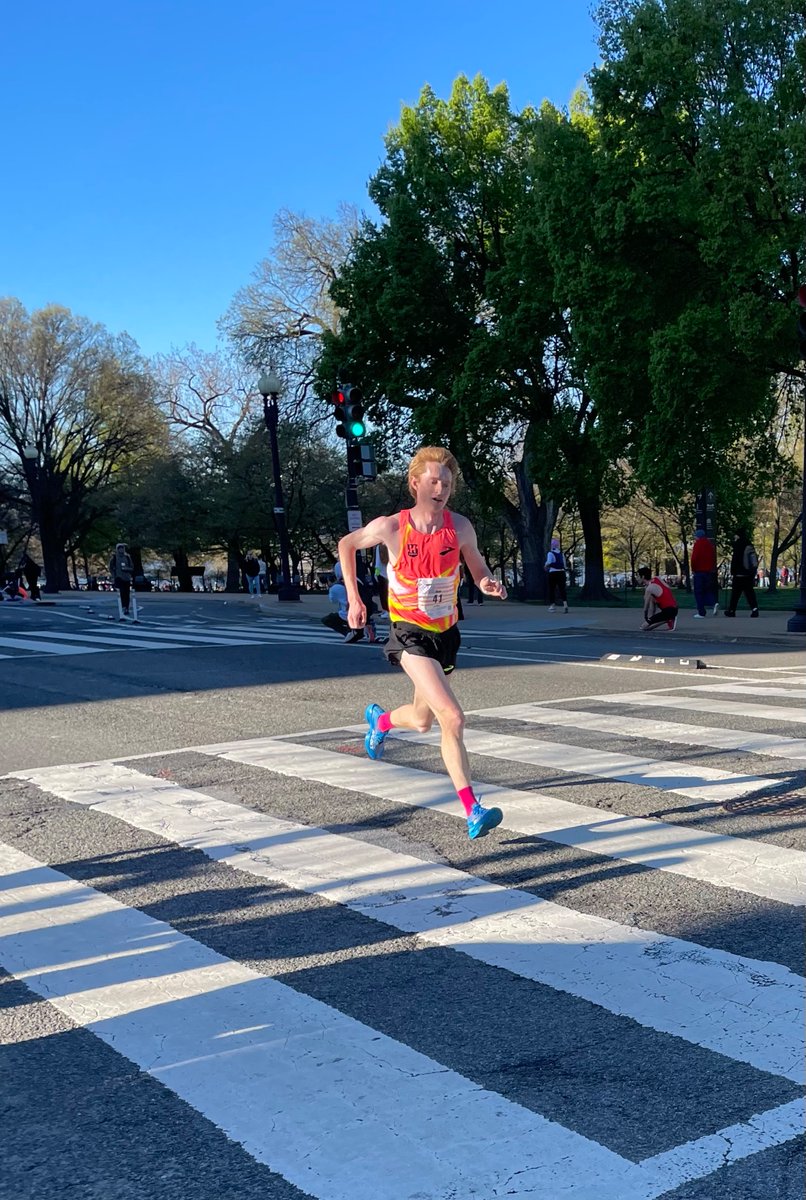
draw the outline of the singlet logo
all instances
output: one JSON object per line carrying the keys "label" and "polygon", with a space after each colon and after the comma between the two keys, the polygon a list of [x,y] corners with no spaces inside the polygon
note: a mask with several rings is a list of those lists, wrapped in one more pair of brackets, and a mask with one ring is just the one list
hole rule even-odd
{"label": "singlet logo", "polygon": [[407,553],[409,557],[416,557],[418,554],[418,549],[417,545],[411,544],[407,544]]}

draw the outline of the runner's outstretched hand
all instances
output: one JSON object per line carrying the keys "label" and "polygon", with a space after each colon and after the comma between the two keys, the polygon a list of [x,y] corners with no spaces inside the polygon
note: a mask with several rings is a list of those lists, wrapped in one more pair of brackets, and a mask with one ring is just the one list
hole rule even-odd
{"label": "runner's outstretched hand", "polygon": [[507,598],[507,591],[504,585],[491,577],[486,576],[479,580],[477,585],[480,591],[485,595],[498,598],[504,600]]}

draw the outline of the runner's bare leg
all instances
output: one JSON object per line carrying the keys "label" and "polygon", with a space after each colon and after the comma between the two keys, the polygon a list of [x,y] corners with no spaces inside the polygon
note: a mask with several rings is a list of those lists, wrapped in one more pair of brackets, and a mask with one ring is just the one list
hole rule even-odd
{"label": "runner's bare leg", "polygon": [[[441,731],[441,753],[447,772],[457,792],[472,786],[468,759],[463,740],[465,719],[464,714],[438,662],[432,659],[402,651],[401,664],[414,685],[416,700],[427,705],[439,723]],[[392,712],[391,719],[393,726],[398,724]],[[414,708],[414,704],[403,709]]]}

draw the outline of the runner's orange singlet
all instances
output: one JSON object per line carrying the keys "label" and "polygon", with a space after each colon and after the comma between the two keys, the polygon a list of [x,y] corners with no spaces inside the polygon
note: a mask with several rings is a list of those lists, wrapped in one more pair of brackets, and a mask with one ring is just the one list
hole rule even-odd
{"label": "runner's orange singlet", "polygon": [[411,522],[409,509],[399,513],[401,548],[397,561],[388,563],[389,613],[391,621],[413,624],[431,632],[442,632],[457,622],[457,599],[460,569],[460,552],[458,536],[450,512],[443,510],[443,527],[430,534],[418,532]]}

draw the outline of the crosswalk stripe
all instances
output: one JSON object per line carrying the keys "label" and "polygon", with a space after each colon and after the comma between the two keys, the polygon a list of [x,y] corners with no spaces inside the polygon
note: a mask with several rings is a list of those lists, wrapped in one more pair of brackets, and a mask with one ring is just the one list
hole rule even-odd
{"label": "crosswalk stripe", "polygon": [[291,631],[286,628],[253,630],[242,629],[238,632],[209,627],[184,633],[168,630],[156,629],[150,625],[137,630],[127,626],[121,631],[125,636],[136,638],[156,636],[197,643],[208,641],[228,645],[269,643],[276,640],[335,641],[333,633],[326,634],[322,629],[306,628],[296,631]]}
{"label": "crosswalk stripe", "polygon": [[74,645],[68,645],[58,639],[65,637],[60,632],[52,635],[53,640],[46,643],[40,643],[32,642],[21,637],[10,637],[6,636],[0,637],[0,645],[8,647],[36,651],[57,655],[73,655],[79,653],[99,653],[103,652],[101,648],[78,648]]}
{"label": "crosswalk stripe", "polygon": [[783,697],[794,700],[801,700],[806,698],[806,689],[795,686],[789,687],[778,686],[772,683],[768,684],[715,683],[708,685],[693,685],[691,690],[704,693],[761,696],[770,696]]}
{"label": "crosswalk stripe", "polygon": [[91,767],[63,767],[14,773],[47,792],[104,813],[244,871],[320,896],[491,965],[575,995],[662,1033],[667,1033],[796,1082],[806,1082],[800,1015],[806,1002],[803,979],[784,967],[701,946],[576,911],[513,888],[499,886],[459,870],[320,829],[275,818],[115,764]]}
{"label": "crosswalk stripe", "polygon": [[[723,802],[753,793],[778,782],[775,778],[732,773],[711,768],[586,748],[560,743],[466,729],[464,733],[464,743],[468,752],[501,760],[544,766],[556,770],[651,787],[696,799]],[[421,733],[391,729],[389,734],[398,740],[427,745],[440,745],[440,732]]]}
{"label": "crosswalk stripe", "polygon": [[622,737],[641,738],[685,745],[703,746],[730,751],[783,758],[798,761],[806,759],[806,739],[763,733],[746,733],[739,731],[626,716],[610,716],[588,711],[570,710],[550,707],[540,703],[522,704],[475,710],[467,715],[515,720],[552,728],[571,728],[611,734]]}
{"label": "crosswalk stripe", "polygon": [[10,876],[3,894],[12,916],[0,920],[2,965],[78,1025],[88,1029],[203,1113],[256,1158],[308,1193],[325,1200],[394,1200],[418,1194],[430,1197],[519,1195],[506,1184],[527,1172],[530,1192],[544,1180],[546,1195],[581,1200],[612,1194],[622,1200],[653,1200],[665,1187],[646,1182],[639,1167],[599,1144],[474,1083],[415,1050],[310,997],[215,952],[165,924],[75,881],[9,846],[0,844],[0,868]]}
{"label": "crosswalk stripe", "polygon": [[742,704],[740,708],[730,701],[710,700],[700,696],[666,695],[640,691],[623,693],[586,696],[585,701],[634,705],[644,708],[666,708],[683,709],[693,712],[726,715],[742,719],[758,719],[773,722],[806,724],[806,710],[795,711],[779,705]]}
{"label": "crosswalk stripe", "polygon": [[668,1192],[696,1179],[701,1179],[719,1169],[801,1136],[804,1130],[804,1099],[797,1099],[754,1117],[746,1123],[733,1125],[642,1161],[639,1166],[648,1183],[656,1181],[655,1185]]}
{"label": "crosswalk stripe", "polygon": [[[0,638],[0,644],[27,650],[37,654],[76,655],[87,653],[107,653],[115,649],[136,650],[176,650],[200,648],[207,646],[243,646],[297,644],[340,644],[338,639],[330,635],[295,635],[283,633],[262,633],[239,638],[177,633],[153,629],[134,630],[127,626],[123,629],[104,633],[89,632],[77,634],[59,632],[52,634],[42,631],[31,631],[15,638]],[[12,655],[0,655],[0,657],[16,657]]]}
{"label": "crosswalk stripe", "polygon": [[[534,791],[507,789],[485,784],[484,802],[500,804],[504,811],[504,828],[600,855],[674,873],[793,905],[806,904],[806,854],[768,843],[713,834],[702,829],[633,817],[610,810],[604,816],[585,806]],[[316,781],[393,802],[424,807],[457,817],[458,803],[446,777],[387,762],[375,762],[278,739],[266,738],[192,748],[197,752],[260,767],[288,776]]]}
{"label": "crosswalk stripe", "polygon": [[[120,647],[129,648],[126,639],[126,634],[109,633],[105,634],[88,633],[84,634],[59,633],[60,640],[70,643],[69,650],[75,653],[79,643],[92,647],[96,645],[100,653],[107,648]],[[24,636],[29,640],[28,649],[46,651],[50,649],[45,640],[50,635],[37,631],[31,631]],[[181,643],[175,642],[170,644],[163,641],[154,641],[144,637],[142,642],[138,640],[137,645],[144,649],[177,649],[182,648]]]}
{"label": "crosswalk stripe", "polygon": [[[84,634],[72,634],[62,633],[58,635],[62,640],[75,642],[84,641],[106,645],[115,645],[128,644],[142,648],[159,648],[162,644],[169,648],[181,648],[187,643],[194,645],[253,645],[286,638],[290,636],[283,633],[273,634],[260,633],[255,635],[247,634],[238,638],[205,633],[184,634],[172,631],[153,630],[149,628],[137,630],[127,626],[122,629],[105,633],[88,632]],[[24,636],[32,638],[47,638],[47,633],[32,631]],[[316,641],[334,641],[333,637],[315,637]],[[315,640],[307,637],[302,640]]]}

